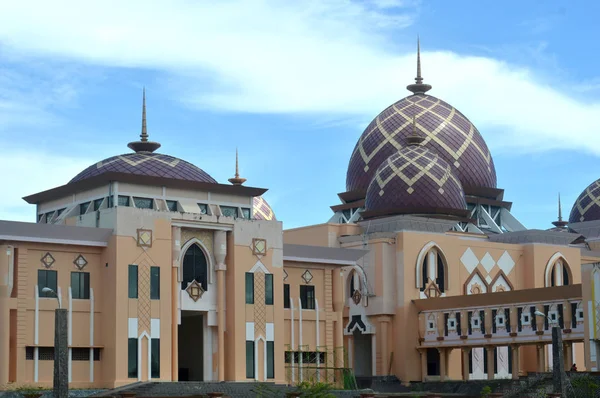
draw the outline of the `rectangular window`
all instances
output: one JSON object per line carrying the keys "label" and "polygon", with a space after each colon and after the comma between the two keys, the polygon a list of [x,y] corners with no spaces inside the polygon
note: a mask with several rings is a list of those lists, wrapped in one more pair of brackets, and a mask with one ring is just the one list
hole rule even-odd
{"label": "rectangular window", "polygon": [[151,341],[151,378],[160,378],[160,339],[154,338]]}
{"label": "rectangular window", "polygon": [[236,218],[239,216],[238,213],[238,209],[237,207],[227,206],[220,206],[221,211],[223,215],[223,216]]}
{"label": "rectangular window", "polygon": [[146,198],[134,197],[134,203],[136,208],[151,209],[153,209],[153,199],[149,198]]}
{"label": "rectangular window", "polygon": [[246,293],[245,291],[246,299],[246,304],[254,304],[254,274],[252,273],[246,273],[245,276],[245,287]]}
{"label": "rectangular window", "polygon": [[128,286],[129,295],[127,296],[130,298],[138,298],[138,266],[136,265],[129,265]]}
{"label": "rectangular window", "polygon": [[[57,271],[49,270],[38,270],[38,291],[39,297],[52,297],[54,298],[57,293]],[[52,292],[43,292],[44,288],[52,289]]]}
{"label": "rectangular window", "polygon": [[85,272],[71,272],[71,279],[72,299],[90,299],[90,292],[89,273]]}
{"label": "rectangular window", "polygon": [[160,268],[155,266],[154,265],[151,269],[150,293],[152,301],[153,300],[159,300],[160,298]]}
{"label": "rectangular window", "polygon": [[267,378],[270,379],[274,379],[274,343],[273,341],[269,341],[265,344],[267,344]]}
{"label": "rectangular window", "polygon": [[251,209],[249,208],[242,208],[242,212],[243,218],[248,219],[252,218],[251,217]]}
{"label": "rectangular window", "polygon": [[284,308],[290,308],[290,285],[288,284],[284,284]]}
{"label": "rectangular window", "polygon": [[80,215],[82,215],[86,213],[89,207],[91,202],[86,202],[81,204],[80,205]]}
{"label": "rectangular window", "polygon": [[93,205],[93,210],[95,211],[99,210],[104,200],[104,198],[100,198],[102,199],[98,199],[94,200]]}
{"label": "rectangular window", "polygon": [[138,378],[138,340],[135,338],[128,338],[128,378]]}
{"label": "rectangular window", "polygon": [[129,207],[130,205],[130,198],[129,196],[125,196],[119,195],[118,198],[118,206],[122,206]]}
{"label": "rectangular window", "polygon": [[57,214],[56,217],[60,217],[60,216],[66,209],[67,208],[64,208],[57,210]]}
{"label": "rectangular window", "polygon": [[114,196],[112,195],[107,197],[107,206],[108,208],[112,208],[114,204]]}
{"label": "rectangular window", "polygon": [[268,305],[273,305],[274,298],[273,297],[273,275],[271,274],[265,274],[265,304]]}
{"label": "rectangular window", "polygon": [[207,204],[199,203],[198,204],[200,211],[201,214],[208,214],[208,206]]}
{"label": "rectangular window", "polygon": [[46,213],[46,223],[51,223],[53,219],[54,212],[50,212]]}
{"label": "rectangular window", "polygon": [[177,212],[178,210],[178,208],[177,201],[170,200],[166,200],[166,204],[169,211],[173,212]]}
{"label": "rectangular window", "polygon": [[250,379],[251,379],[255,377],[255,370],[254,365],[255,367],[254,352],[254,342],[252,341],[246,341],[246,377]]}
{"label": "rectangular window", "polygon": [[311,285],[300,285],[300,296],[302,305],[302,309],[315,309],[315,287]]}

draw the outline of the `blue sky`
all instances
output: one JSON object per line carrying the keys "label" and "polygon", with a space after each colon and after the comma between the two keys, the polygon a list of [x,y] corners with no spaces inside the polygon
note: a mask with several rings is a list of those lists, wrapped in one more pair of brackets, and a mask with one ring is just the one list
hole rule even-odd
{"label": "blue sky", "polygon": [[404,87],[415,79],[415,36],[421,36],[424,81],[433,85],[432,94],[456,106],[478,127],[490,147],[496,166],[499,187],[505,189],[505,199],[513,202],[513,212],[528,228],[548,228],[557,215],[557,192],[561,192],[565,216],[581,191],[600,176],[600,85],[597,17],[600,7],[596,2],[534,1],[523,2],[352,0],[258,1],[222,0],[218,2],[182,0],[160,1],[32,1],[0,2],[0,166],[5,184],[0,200],[0,219],[33,220],[34,208],[21,200],[22,196],[64,184],[86,166],[109,156],[129,151],[125,145],[139,136],[142,86],[147,88],[149,134],[163,145],[160,151],[189,160],[225,184],[233,174],[235,147],[239,148],[241,173],[248,185],[269,188],[265,196],[286,228],[324,222],[332,215],[329,206],[339,203],[337,193],[344,191],[346,170],[350,155],[365,126],[385,107],[409,94]]}

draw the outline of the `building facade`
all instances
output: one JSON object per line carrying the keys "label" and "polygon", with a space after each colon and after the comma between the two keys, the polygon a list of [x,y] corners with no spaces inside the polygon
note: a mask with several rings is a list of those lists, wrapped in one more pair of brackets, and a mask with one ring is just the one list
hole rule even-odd
{"label": "building facade", "polygon": [[227,184],[220,184],[205,171],[181,159],[155,152],[161,145],[148,139],[144,96],[141,139],[128,145],[132,152],[107,158],[85,169],[65,185],[23,198],[36,207],[36,223],[0,221],[0,383],[51,385],[55,308],[68,309],[69,379],[71,387],[114,387],[145,380],[260,381],[295,383],[310,379],[342,384],[350,368],[356,377],[394,375],[403,381],[516,377],[531,371],[548,371],[552,364],[551,329],[559,326],[563,332],[566,366],[598,371],[600,326],[600,182],[594,182],[578,197],[567,222],[560,215],[551,230],[527,230],[510,212],[512,205],[497,184],[493,158],[482,136],[466,116],[447,103],[426,93],[432,88],[422,81],[419,56],[417,81],[407,87],[412,94],[382,111],[364,131],[350,157],[345,190],[328,223],[286,230],[262,196],[267,189],[248,187],[237,171]]}

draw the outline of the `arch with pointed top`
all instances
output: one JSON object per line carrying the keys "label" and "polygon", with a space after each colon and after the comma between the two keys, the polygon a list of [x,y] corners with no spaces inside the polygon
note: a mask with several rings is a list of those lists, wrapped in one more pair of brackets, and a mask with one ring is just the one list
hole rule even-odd
{"label": "arch with pointed top", "polygon": [[[349,267],[348,277],[346,279],[346,286],[349,291],[351,291],[353,278],[355,276],[357,276],[359,288],[359,291],[364,295],[368,293],[367,289],[366,280],[366,275],[364,271],[359,265],[354,265]],[[350,293],[350,295],[346,297],[352,297]]]}
{"label": "arch with pointed top", "polygon": [[415,268],[416,272],[416,288],[420,289],[424,287],[427,281],[423,281],[423,264],[431,250],[435,250],[440,259],[442,263],[444,287],[442,293],[449,288],[449,281],[448,268],[447,263],[446,256],[443,251],[435,241],[430,241],[421,249],[417,257],[416,266]]}
{"label": "arch with pointed top", "polygon": [[[555,252],[549,260],[546,265],[545,270],[544,277],[545,287],[552,287],[552,275],[554,268],[558,262],[562,260],[561,266],[565,268],[568,278],[568,282],[566,285],[569,285],[573,283],[573,278],[571,269],[564,255],[560,252]],[[562,285],[565,285],[564,280]]]}
{"label": "arch with pointed top", "polygon": [[[213,280],[214,262],[212,256],[207,248],[202,241],[196,238],[190,238],[182,247],[180,251],[178,262],[179,266],[178,276],[180,281],[184,280],[183,279],[183,261],[186,253],[193,245],[197,245],[203,253],[206,259],[207,263],[207,280],[208,284],[212,284]],[[208,286],[206,287],[203,286],[203,289],[208,290]]]}

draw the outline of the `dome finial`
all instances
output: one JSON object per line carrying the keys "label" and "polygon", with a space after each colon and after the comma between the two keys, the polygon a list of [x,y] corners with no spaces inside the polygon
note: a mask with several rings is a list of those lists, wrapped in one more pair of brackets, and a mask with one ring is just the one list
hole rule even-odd
{"label": "dome finial", "polygon": [[558,228],[563,228],[569,223],[567,222],[562,220],[562,208],[561,204],[560,193],[558,193],[558,220],[552,223],[552,224]]}
{"label": "dome finial", "polygon": [[417,42],[417,75],[415,79],[416,84],[411,84],[407,86],[407,89],[415,94],[422,94],[430,90],[432,86],[428,84],[423,84],[423,79],[421,73],[420,45],[420,39],[418,35]]}
{"label": "dome finial", "polygon": [[146,104],[145,87],[143,89],[142,119],[142,128],[140,136],[141,140],[139,141],[130,142],[128,145],[129,148],[133,150],[137,153],[142,152],[147,152],[151,153],[160,148],[161,144],[157,142],[148,141],[149,136],[147,132],[146,108]]}
{"label": "dome finial", "polygon": [[417,133],[416,120],[416,116],[413,116],[412,125],[412,134],[408,136],[407,137],[407,141],[408,145],[420,145],[424,140],[424,138]]}
{"label": "dome finial", "polygon": [[234,185],[241,185],[247,180],[244,178],[240,178],[239,175],[239,171],[238,154],[238,150],[236,146],[236,162],[235,173],[235,177],[228,179],[229,182]]}

